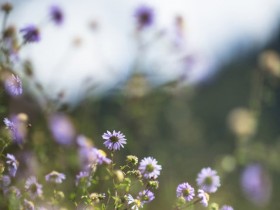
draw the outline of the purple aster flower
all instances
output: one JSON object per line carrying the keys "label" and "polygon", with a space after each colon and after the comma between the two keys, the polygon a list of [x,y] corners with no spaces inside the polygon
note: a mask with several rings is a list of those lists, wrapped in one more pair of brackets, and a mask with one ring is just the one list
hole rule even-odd
{"label": "purple aster flower", "polygon": [[234,210],[233,207],[226,205],[225,205],[221,207],[220,210]]}
{"label": "purple aster flower", "polygon": [[87,169],[93,166],[105,164],[110,164],[112,161],[108,158],[106,156],[105,152],[101,151],[103,150],[98,150],[97,148],[89,146],[82,146],[79,150],[79,155],[81,163],[81,164],[83,167],[83,169]]}
{"label": "purple aster flower", "polygon": [[120,147],[124,148],[123,144],[126,144],[125,134],[124,136],[120,131],[116,132],[115,129],[112,133],[109,131],[108,131],[102,135],[102,137],[105,141],[104,144],[108,149],[113,151],[120,150]]}
{"label": "purple aster flower", "polygon": [[15,155],[7,154],[6,159],[7,157],[7,161],[6,162],[8,166],[8,171],[10,175],[10,176],[15,177],[18,167],[19,163],[18,162],[14,156]]}
{"label": "purple aster flower", "polygon": [[149,190],[146,189],[146,190],[141,191],[138,196],[138,198],[143,204],[148,203],[150,203],[155,198],[154,193]]}
{"label": "purple aster flower", "polygon": [[81,171],[77,176],[76,174],[76,179],[75,183],[77,187],[79,184],[80,183],[87,183],[85,184],[89,187],[91,184],[90,179],[89,181],[90,173],[87,171]]}
{"label": "purple aster flower", "polygon": [[8,118],[4,118],[4,120],[3,121],[6,126],[6,128],[10,130],[14,130],[15,129],[15,125],[14,122],[10,121]]}
{"label": "purple aster flower", "polygon": [[64,16],[62,11],[60,7],[56,5],[52,5],[50,8],[50,16],[52,20],[56,25],[60,25],[62,24],[64,20]]}
{"label": "purple aster flower", "polygon": [[219,176],[218,176],[216,171],[211,169],[210,167],[206,168],[203,168],[199,174],[196,180],[199,187],[206,192],[211,193],[213,193],[217,191],[218,187],[220,187],[220,180]]}
{"label": "purple aster flower", "polygon": [[49,120],[49,126],[54,138],[55,139],[57,143],[64,145],[71,145],[73,142],[75,135],[75,130],[70,118],[63,114],[55,114],[51,116]]}
{"label": "purple aster flower", "polygon": [[187,201],[191,201],[194,197],[195,195],[194,188],[193,188],[187,183],[181,183],[183,184],[179,184],[177,188],[176,193],[177,197],[182,197]]}
{"label": "purple aster flower", "polygon": [[22,83],[20,79],[17,75],[12,74],[12,75],[9,76],[5,81],[5,88],[8,93],[12,96],[17,96],[22,94]]}
{"label": "purple aster flower", "polygon": [[200,199],[200,203],[205,207],[207,207],[208,206],[209,196],[208,194],[203,191],[204,190],[199,189],[198,191],[198,195],[197,195]]}
{"label": "purple aster flower", "polygon": [[31,198],[34,199],[34,198],[42,196],[43,191],[42,190],[42,185],[38,183],[36,177],[32,176],[28,178],[25,184],[25,189],[28,191]]}
{"label": "purple aster flower", "polygon": [[138,7],[135,12],[135,16],[137,20],[138,28],[141,29],[142,29],[151,25],[153,25],[152,24],[154,20],[154,11],[151,7],[144,5],[142,5]]}
{"label": "purple aster flower", "polygon": [[151,157],[147,157],[147,158],[142,159],[140,163],[139,168],[138,168],[141,173],[144,177],[144,178],[149,179],[156,179],[160,174],[160,170],[162,169],[161,165],[156,164],[158,163],[157,160]]}
{"label": "purple aster flower", "polygon": [[24,35],[23,36],[24,43],[28,43],[41,41],[40,40],[40,34],[39,30],[36,26],[32,25],[29,25],[25,27],[21,29],[20,28],[20,32]]}
{"label": "purple aster flower", "polygon": [[143,208],[143,204],[139,199],[135,199],[131,196],[133,195],[128,194],[126,197],[127,201],[129,205],[132,204],[131,209],[134,210],[139,210],[139,208]]}
{"label": "purple aster flower", "polygon": [[271,179],[267,171],[259,164],[255,163],[255,164],[248,165],[244,170],[241,177],[241,183],[242,189],[244,193],[249,200],[256,205],[261,207],[264,206],[269,203],[271,197],[272,187]]}
{"label": "purple aster flower", "polygon": [[46,181],[59,184],[60,183],[64,182],[63,181],[66,177],[63,173],[59,173],[55,171],[52,171],[52,172],[46,175],[45,177]]}
{"label": "purple aster flower", "polygon": [[13,116],[10,121],[8,118],[4,118],[4,120],[3,121],[6,126],[6,127],[10,132],[11,137],[16,143],[21,144],[22,144],[27,134],[27,123],[26,125],[27,119],[27,115],[21,113],[16,116]]}

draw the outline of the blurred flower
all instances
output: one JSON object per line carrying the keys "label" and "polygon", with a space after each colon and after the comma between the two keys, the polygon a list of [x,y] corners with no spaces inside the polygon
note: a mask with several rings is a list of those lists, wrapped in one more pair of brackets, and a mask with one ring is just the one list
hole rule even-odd
{"label": "blurred flower", "polygon": [[8,13],[13,9],[13,5],[11,3],[7,2],[6,2],[1,5],[1,10],[7,13]]}
{"label": "blurred flower", "polygon": [[38,183],[36,177],[32,176],[30,177],[26,180],[25,187],[25,188],[29,193],[30,197],[33,199],[37,197],[41,197],[42,193],[43,193],[42,189],[42,185]]}
{"label": "blurred flower", "polygon": [[239,137],[249,137],[253,135],[255,133],[257,124],[256,120],[254,116],[250,110],[243,108],[237,108],[233,110],[230,113],[228,118],[229,126],[233,133],[237,135]]}
{"label": "blurred flower", "polygon": [[127,201],[129,205],[132,204],[131,209],[134,210],[138,210],[139,208],[143,208],[143,204],[139,199],[135,199],[131,196],[133,195],[128,194],[126,197]]}
{"label": "blurred flower", "polygon": [[0,187],[3,189],[7,188],[11,183],[11,179],[8,175],[4,175],[0,177],[0,182],[1,180],[0,185]]}
{"label": "blurred flower", "polygon": [[56,5],[52,5],[50,8],[50,15],[52,20],[55,24],[60,25],[62,24],[64,20],[64,16],[62,11],[60,7]]}
{"label": "blurred flower", "polygon": [[6,162],[8,166],[8,171],[10,175],[10,176],[15,177],[18,167],[19,163],[18,162],[14,156],[15,155],[7,154],[6,159],[7,157],[7,161]]}
{"label": "blurred flower", "polygon": [[124,178],[124,173],[120,170],[115,170],[114,172],[114,176],[118,182],[123,182]]}
{"label": "blurred flower", "polygon": [[27,115],[23,113],[20,113],[15,116],[12,117],[10,121],[8,118],[4,118],[4,123],[9,130],[12,138],[16,143],[21,144],[22,144],[27,134],[27,127],[28,117]]}
{"label": "blurred flower", "polygon": [[271,197],[272,187],[272,185],[270,177],[266,170],[259,164],[251,164],[246,167],[242,173],[241,179],[241,183],[242,189],[247,198],[253,203],[258,206],[265,206],[269,201]]}
{"label": "blurred flower", "polygon": [[22,94],[22,83],[20,79],[17,75],[12,74],[12,75],[9,76],[5,81],[5,88],[8,93],[12,96],[17,96]]}
{"label": "blurred flower", "polygon": [[152,24],[154,20],[154,10],[150,7],[146,5],[142,5],[138,7],[135,12],[135,16],[137,20],[138,28],[141,29],[148,26],[152,25]]}
{"label": "blurred flower", "polygon": [[220,210],[234,210],[233,207],[226,205],[225,205],[221,207]]}
{"label": "blurred flower", "polygon": [[134,73],[126,82],[126,84],[123,91],[124,93],[127,97],[136,98],[140,98],[148,94],[151,90],[151,88],[152,88],[146,75],[138,73]]}
{"label": "blurred flower", "polygon": [[89,145],[82,145],[79,150],[79,155],[81,164],[84,170],[86,170],[90,167],[94,166],[95,165],[110,164],[112,161],[108,158],[106,157],[106,153],[103,151]]}
{"label": "blurred flower", "polygon": [[63,173],[59,173],[55,171],[52,171],[52,172],[46,175],[45,177],[46,181],[54,183],[62,183],[63,181],[66,177]]}
{"label": "blurred flower", "polygon": [[72,144],[75,136],[75,129],[70,119],[70,118],[63,114],[60,113],[58,114],[59,113],[52,115],[49,120],[49,126],[53,136],[57,143],[64,145],[68,145]]}
{"label": "blurred flower", "polygon": [[109,131],[108,131],[102,135],[102,137],[105,141],[104,144],[108,149],[113,151],[120,150],[121,146],[122,148],[124,147],[123,144],[126,144],[125,134],[124,136],[120,131],[116,132],[115,129],[112,133]]}
{"label": "blurred flower", "polygon": [[28,43],[41,41],[40,40],[40,34],[39,30],[36,26],[32,25],[29,25],[25,27],[21,29],[20,28],[20,32],[24,35],[23,36],[24,43]]}
{"label": "blurred flower", "polygon": [[17,187],[13,186],[10,187],[4,190],[4,194],[9,196],[13,195],[17,198],[20,198],[21,197],[21,193],[19,189]]}
{"label": "blurred flower", "polygon": [[97,162],[99,165],[106,164],[110,164],[112,162],[108,157],[107,159],[106,154],[103,150],[99,150],[95,148],[93,148],[93,149],[96,154],[97,158]]}
{"label": "blurred flower", "polygon": [[274,76],[279,77],[280,77],[280,58],[278,53],[272,50],[268,50],[261,53],[261,54],[259,58],[259,62],[261,67],[262,68],[267,71]]}
{"label": "blurred flower", "polygon": [[89,179],[90,173],[86,171],[82,171],[77,175],[76,176],[76,180],[75,182],[76,186],[80,185],[78,184],[82,182],[83,183],[87,183],[85,184],[89,187],[91,184],[91,183]]}
{"label": "blurred flower", "polygon": [[210,167],[206,168],[203,168],[199,174],[198,175],[196,181],[197,181],[197,185],[204,191],[209,193],[213,193],[217,191],[218,187],[220,187],[220,177],[218,176],[216,171],[211,169]]}
{"label": "blurred flower", "polygon": [[183,197],[186,201],[190,201],[194,198],[195,194],[194,189],[192,186],[187,183],[181,183],[183,184],[179,184],[177,188],[176,193],[177,197]]}
{"label": "blurred flower", "polygon": [[201,199],[200,202],[204,207],[207,207],[208,206],[209,196],[208,194],[203,191],[204,190],[199,189],[198,191],[198,195],[197,196]]}
{"label": "blurred flower", "polygon": [[31,201],[27,201],[29,200],[24,199],[24,203],[23,204],[24,210],[35,210],[34,203]]}
{"label": "blurred flower", "polygon": [[77,141],[76,139],[78,146],[79,146],[83,148],[89,148],[93,146],[91,140],[85,136],[83,135],[78,135],[77,137]]}
{"label": "blurred flower", "polygon": [[138,198],[143,204],[148,203],[155,199],[154,193],[149,190],[146,189],[146,190],[141,191],[139,194]]}
{"label": "blurred flower", "polygon": [[149,179],[155,179],[160,175],[160,171],[162,168],[162,166],[157,164],[158,163],[157,160],[151,157],[146,157],[148,158],[143,158],[140,163],[139,168],[138,168],[141,173],[144,177],[144,178]]}

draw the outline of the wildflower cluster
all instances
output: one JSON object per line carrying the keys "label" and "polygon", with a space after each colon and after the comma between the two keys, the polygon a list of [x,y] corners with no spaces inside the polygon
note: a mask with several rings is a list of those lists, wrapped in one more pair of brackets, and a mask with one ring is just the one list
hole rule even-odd
{"label": "wildflower cluster", "polygon": [[[220,181],[220,177],[218,176],[216,171],[209,167],[207,168],[203,168],[197,176],[196,182],[197,186],[197,191],[187,182],[182,183],[177,186],[176,193],[178,200],[174,208],[175,210],[186,209],[191,208],[192,209],[194,205],[198,203],[205,207],[208,207],[209,202],[210,198],[210,194],[215,193],[221,185]],[[220,208],[224,210],[224,207]]]}
{"label": "wildflower cluster", "polygon": [[[7,19],[13,10],[13,5],[9,3],[3,3],[0,9],[3,14],[3,23],[0,38],[0,72],[3,85],[3,95],[17,101],[23,98],[25,84],[31,83],[35,87],[42,100],[37,103],[45,104],[43,113],[52,137],[46,136],[50,139],[53,138],[57,147],[55,152],[49,151],[56,158],[60,158],[60,165],[54,162],[52,170],[33,170],[41,164],[49,164],[50,159],[43,151],[46,146],[39,141],[30,142],[42,134],[39,129],[31,133],[30,118],[37,118],[23,113],[5,114],[2,119],[3,133],[1,129],[0,184],[1,193],[0,206],[9,209],[102,209],[130,209],[137,210],[143,208],[156,199],[156,191],[159,187],[159,178],[163,168],[155,158],[151,156],[144,157],[140,159],[132,154],[127,156],[124,164],[118,154],[129,142],[124,134],[120,131],[107,131],[100,136],[103,140],[103,147],[96,145],[102,145],[95,137],[94,141],[79,133],[71,119],[62,111],[68,105],[60,106],[65,96],[65,91],[61,91],[56,98],[52,99],[34,75],[32,67],[28,60],[20,60],[20,51],[29,45],[35,45],[44,40],[43,25],[44,21],[33,22],[19,28],[8,24]],[[279,169],[277,158],[278,149],[272,150],[269,158],[261,157],[247,151],[248,145],[250,145],[259,125],[257,117],[261,105],[254,102],[253,109],[241,108],[233,110],[229,116],[229,127],[237,139],[238,145],[236,156],[226,156],[222,161],[222,168],[224,173],[233,171],[238,163],[244,167],[241,178],[241,185],[245,196],[257,206],[263,206],[269,202],[272,192],[272,182],[268,172],[263,165],[267,163]],[[134,19],[135,38],[139,52],[150,56],[138,56],[142,59],[152,60],[156,67],[164,65],[154,59],[156,53],[152,51],[150,46],[156,41],[162,41],[174,51],[179,52],[179,58],[170,56],[171,60],[180,63],[178,69],[185,69],[185,62],[192,63],[194,60],[179,43],[183,41],[184,18],[179,15],[175,17],[174,31],[169,33],[157,28],[156,10],[152,6],[146,5],[139,5],[131,15]],[[180,183],[174,191],[177,198],[173,210],[192,209],[198,204],[206,208],[218,210],[233,210],[232,206],[226,205],[220,206],[210,201],[221,186],[221,180],[217,171],[205,166],[198,174],[196,180],[196,186],[189,180]],[[133,72],[127,84],[127,95],[141,97],[149,91],[149,82],[146,75],[137,72]],[[260,57],[260,67],[271,76],[280,79],[280,62],[279,55],[275,52],[268,51]],[[62,9],[59,5],[50,5],[46,14],[49,27],[62,27],[67,20]],[[263,145],[252,144],[256,151],[268,149]],[[66,163],[68,155],[72,162],[69,171],[62,163]],[[15,68],[15,64],[23,64],[22,72]],[[35,158],[25,157],[34,153],[39,157]],[[30,144],[41,145],[35,148],[30,149]],[[181,79],[186,76],[184,71],[180,71]],[[73,187],[74,191],[68,192],[69,185]],[[28,81],[24,80],[25,76],[33,77]],[[81,41],[77,38],[74,43],[78,45]],[[142,66],[137,66],[140,62],[136,61],[136,69]],[[30,170],[23,170],[24,166]],[[1,115],[5,112],[1,110]]]}

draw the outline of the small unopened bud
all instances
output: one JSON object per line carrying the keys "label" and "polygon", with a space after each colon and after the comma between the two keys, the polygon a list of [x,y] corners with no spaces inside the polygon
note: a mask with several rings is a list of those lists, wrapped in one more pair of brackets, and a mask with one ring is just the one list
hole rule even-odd
{"label": "small unopened bud", "polygon": [[219,205],[216,203],[211,203],[209,207],[210,210],[219,210]]}
{"label": "small unopened bud", "polygon": [[105,198],[105,194],[92,193],[89,195],[89,199],[90,198],[92,202],[97,203],[101,202],[100,201],[100,200],[104,200]]}
{"label": "small unopened bud", "polygon": [[119,182],[123,182],[124,178],[124,175],[122,171],[120,170],[116,170],[115,172],[114,170],[114,175],[117,181]]}
{"label": "small unopened bud", "polygon": [[1,5],[1,10],[7,13],[9,13],[13,8],[12,4],[8,2],[4,3]]}
{"label": "small unopened bud", "polygon": [[154,189],[158,189],[159,185],[159,182],[157,181],[149,181],[147,185],[149,188]]}
{"label": "small unopened bud", "polygon": [[56,199],[59,201],[63,200],[65,197],[64,193],[62,191],[58,191],[54,194],[56,195]]}
{"label": "small unopened bud", "polygon": [[137,157],[132,155],[128,155],[126,158],[126,160],[127,162],[133,164],[131,165],[136,165],[138,162],[138,158]]}

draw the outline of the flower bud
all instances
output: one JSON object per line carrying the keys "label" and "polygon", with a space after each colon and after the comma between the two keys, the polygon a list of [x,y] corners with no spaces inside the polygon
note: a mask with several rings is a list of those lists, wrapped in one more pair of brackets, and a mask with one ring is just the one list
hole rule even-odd
{"label": "flower bud", "polygon": [[119,182],[123,182],[124,178],[124,175],[122,171],[120,170],[116,170],[115,172],[114,170],[114,175],[117,181]]}
{"label": "flower bud", "polygon": [[147,185],[149,188],[154,189],[158,189],[159,185],[159,182],[157,181],[149,181]]}
{"label": "flower bud", "polygon": [[126,158],[126,160],[127,162],[133,164],[131,165],[136,165],[138,162],[138,158],[137,157],[132,155],[128,155]]}

